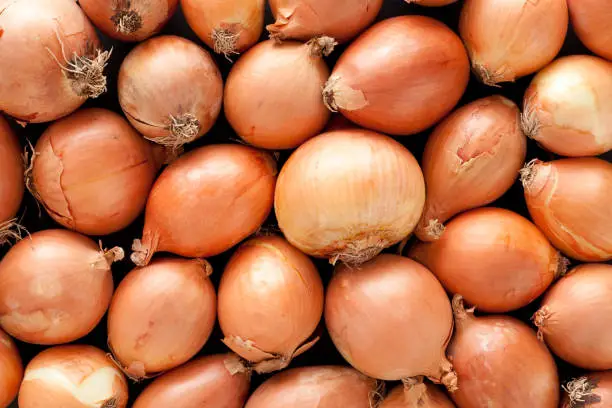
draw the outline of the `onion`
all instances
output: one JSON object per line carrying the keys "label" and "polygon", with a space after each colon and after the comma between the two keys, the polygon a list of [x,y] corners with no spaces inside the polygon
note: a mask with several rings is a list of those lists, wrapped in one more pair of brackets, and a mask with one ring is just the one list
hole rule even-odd
{"label": "onion", "polygon": [[216,320],[216,297],[214,288],[208,277],[212,272],[212,266],[205,260],[160,259],[143,268],[137,268],[126,276],[117,289],[111,303],[108,315],[108,343],[115,358],[130,378],[140,380],[153,374],[174,368],[188,361],[202,348],[209,338]]}
{"label": "onion", "polygon": [[414,134],[429,128],[453,109],[465,91],[469,78],[469,64],[466,52],[458,36],[442,23],[431,18],[420,16],[402,16],[384,20],[373,26],[352,43],[339,59],[323,91],[323,98],[329,109],[340,112],[352,121],[364,127],[386,133],[397,135]]}
{"label": "onion", "polygon": [[201,137],[211,129],[220,113],[223,96],[223,82],[218,67],[208,52],[189,40],[174,36],[161,36],[149,40],[139,45],[130,52],[122,64],[119,74],[118,85],[119,102],[130,123],[148,139],[161,144],[177,147]]}
{"label": "onion", "polygon": [[[21,158],[21,147],[18,139],[4,118],[0,115],[0,227],[0,245],[7,243],[12,238],[16,239],[20,238],[20,230],[15,217],[21,204],[24,192],[23,172],[24,168]],[[1,399],[0,401],[0,407],[2,407]]]}
{"label": "onion", "polygon": [[592,408],[604,408],[609,407],[612,401],[612,371],[607,371],[603,372],[594,372],[582,377],[571,380],[567,385],[563,387],[565,393],[563,394],[561,408],[577,408],[581,406]]}
{"label": "onion", "polygon": [[379,408],[455,408],[454,404],[450,401],[448,397],[436,386],[417,380],[414,384],[395,387],[389,395],[385,399]]}
{"label": "onion", "polygon": [[487,85],[494,86],[503,82],[512,82],[518,78],[537,72],[551,62],[562,48],[568,28],[568,12],[566,0],[465,0],[462,10],[459,27],[459,31],[470,56],[472,68],[479,80]]}
{"label": "onion", "polygon": [[323,284],[316,268],[310,259],[280,237],[269,236],[255,238],[243,244],[232,257],[224,271],[219,289],[219,300],[218,304],[219,322],[225,337],[222,341],[233,351],[254,364],[254,369],[260,373],[280,370],[287,367],[293,358],[310,349],[319,339],[313,334],[322,317],[324,298]]}
{"label": "onion", "polygon": [[550,151],[565,156],[592,156],[604,153],[612,149],[612,63],[597,57],[582,55],[576,55],[558,59],[539,73],[532,82],[525,95],[522,124],[525,134],[536,141]]}
{"label": "onion", "polygon": [[10,337],[0,329],[0,388],[3,392],[0,395],[0,407],[4,408],[8,408],[17,395],[23,376],[23,366],[19,351]]}
{"label": "onion", "polygon": [[457,295],[453,300],[453,308],[455,316],[455,334],[448,348],[448,356],[458,375],[459,389],[450,395],[458,407],[524,407],[557,408],[559,401],[559,386],[556,366],[553,357],[528,326],[512,317],[499,315],[495,316],[475,317],[472,309],[465,311],[461,297]]}
{"label": "onion", "polygon": [[147,204],[143,239],[134,241],[132,261],[141,267],[147,265],[155,252],[166,251],[192,258],[213,256],[226,251],[256,231],[266,219],[272,207],[277,170],[276,164],[268,154],[240,145],[212,145],[195,150],[177,160],[163,172],[154,185]]}
{"label": "onion", "polygon": [[0,85],[0,110],[24,123],[38,123],[52,121],[73,112],[89,98],[96,98],[106,91],[106,78],[103,72],[111,53],[101,50],[99,41],[94,28],[74,0],[1,0],[0,5],[2,12],[0,16],[1,37],[0,46],[0,71],[3,75]]}
{"label": "onion", "polygon": [[519,127],[519,110],[513,102],[501,96],[491,96],[471,103],[461,108],[452,114],[439,125],[428,139],[423,158],[423,168],[427,189],[427,198],[424,213],[416,231],[418,237],[423,241],[431,241],[439,238],[444,229],[442,223],[459,213],[466,210],[486,205],[500,198],[513,184],[525,159],[526,153],[526,139]]}
{"label": "onion", "polygon": [[383,254],[358,269],[352,269],[344,265],[338,267],[327,289],[325,311],[325,321],[332,340],[339,351],[350,364],[366,375],[384,380],[403,380],[408,383],[414,377],[424,375],[436,382],[441,382],[452,392],[458,387],[452,364],[445,358],[445,350],[454,328],[450,303],[441,285],[427,269],[410,259],[390,254]]}
{"label": "onion", "polygon": [[425,200],[425,190],[423,176],[417,162],[409,151],[391,138],[369,131],[358,129],[350,129],[325,133],[305,143],[291,156],[281,171],[276,190],[275,201],[276,215],[281,229],[290,243],[309,255],[328,258],[334,263],[338,261],[351,264],[363,263],[374,257],[384,249],[399,242],[411,233],[420,218]]}
{"label": "onion", "polygon": [[436,7],[444,6],[457,2],[457,0],[406,0],[407,3],[413,3],[417,4],[421,6]]}
{"label": "onion", "polygon": [[104,352],[94,347],[82,345],[73,345],[50,348],[37,355],[27,366],[24,379],[20,389],[18,402],[20,408],[88,408],[92,407],[105,408],[126,408],[128,400],[128,390],[126,381],[122,374],[107,357]]}
{"label": "onion", "polygon": [[609,22],[612,18],[612,9],[608,0],[567,0],[572,24],[574,30],[582,42],[593,52],[612,61],[612,27]]}
{"label": "onion", "polygon": [[338,0],[334,1],[322,0],[270,0],[270,7],[276,23],[265,26],[272,38],[278,40],[294,39],[303,41],[307,41],[316,36],[325,35],[333,38],[340,43],[347,42],[357,35],[372,23],[378,14],[383,4],[383,0]]}
{"label": "onion", "polygon": [[612,191],[612,163],[596,158],[558,160],[546,163],[536,160],[527,165],[522,172],[522,178],[525,189],[525,196],[530,213],[535,223],[543,231],[556,247],[570,257],[583,261],[603,261],[612,259],[612,210],[610,195]]}
{"label": "onion", "polygon": [[308,139],[318,134],[325,127],[330,115],[321,98],[321,89],[329,75],[329,69],[320,56],[329,54],[335,45],[332,39],[325,37],[313,40],[306,45],[295,42],[276,43],[272,40],[265,41],[257,45],[240,59],[229,74],[225,90],[224,108],[227,119],[238,135],[248,143],[258,147],[269,149],[284,149],[295,148]]}
{"label": "onion", "polygon": [[22,341],[46,345],[66,343],[76,340],[86,335],[97,326],[107,309],[113,292],[113,281],[110,264],[123,258],[123,249],[116,247],[108,251],[103,250],[87,237],[65,230],[45,230],[33,234],[15,245],[0,262],[0,325],[11,335]]}

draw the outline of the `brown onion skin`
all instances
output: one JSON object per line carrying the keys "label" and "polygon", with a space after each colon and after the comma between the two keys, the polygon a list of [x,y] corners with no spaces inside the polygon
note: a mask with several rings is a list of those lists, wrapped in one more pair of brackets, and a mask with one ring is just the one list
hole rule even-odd
{"label": "brown onion skin", "polygon": [[25,188],[24,187],[23,176],[24,168],[21,156],[22,152],[20,143],[16,135],[13,131],[4,117],[0,116],[0,173],[2,176],[0,178],[0,224],[11,220],[17,213],[21,204]]}
{"label": "brown onion skin", "polygon": [[527,140],[520,128],[519,111],[515,104],[502,96],[491,96],[471,103],[457,110],[437,126],[427,141],[422,162],[427,189],[427,198],[423,216],[416,231],[417,236],[423,241],[432,241],[438,237],[429,230],[429,225],[437,220],[437,224],[441,224],[460,212],[489,204],[502,196],[515,182],[526,155]]}
{"label": "brown onion skin", "polygon": [[437,277],[448,291],[454,294],[461,293],[467,301],[483,311],[498,313],[512,311],[527,305],[541,295],[564,270],[564,260],[537,227],[521,216],[508,210],[496,208],[482,208],[463,213],[451,221],[440,239],[429,243],[419,243],[410,250],[409,256],[429,268]]}
{"label": "brown onion skin", "polygon": [[[592,372],[582,377],[575,379],[567,384],[564,388],[564,392],[562,396],[561,408],[577,408],[582,406],[585,408],[607,408],[611,406],[612,402],[612,371],[603,371],[599,372]],[[577,385],[582,381],[587,381],[587,390],[580,390],[580,387],[572,393],[573,388],[573,384]],[[577,400],[574,398],[580,398]]]}
{"label": "brown onion skin", "polygon": [[11,338],[4,331],[0,330],[0,388],[3,392],[0,395],[0,408],[7,408],[16,397],[23,377],[23,366],[19,351]]}
{"label": "brown onion skin", "polygon": [[579,39],[593,52],[607,59],[612,61],[612,27],[609,22],[612,18],[612,9],[608,0],[567,0],[572,25]]}
{"label": "brown onion skin", "polygon": [[383,401],[379,408],[455,408],[455,406],[442,390],[437,386],[427,383],[421,383],[408,388],[404,385],[396,386]]}

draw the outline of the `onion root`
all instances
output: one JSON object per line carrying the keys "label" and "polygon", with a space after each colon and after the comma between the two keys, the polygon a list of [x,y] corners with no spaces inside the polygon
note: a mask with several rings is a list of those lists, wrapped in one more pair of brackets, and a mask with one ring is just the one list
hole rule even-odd
{"label": "onion root", "polygon": [[24,234],[28,235],[28,231],[19,223],[17,218],[14,218],[7,221],[0,223],[0,246],[5,245],[12,241],[17,242],[23,239]]}
{"label": "onion root", "polygon": [[115,4],[114,8],[115,14],[111,17],[111,21],[114,23],[116,31],[122,34],[127,35],[132,34],[142,28],[142,18],[135,10],[131,10],[131,0],[115,0]]}
{"label": "onion root", "polygon": [[310,52],[310,56],[314,58],[325,56],[329,56],[333,52],[334,48],[339,44],[336,40],[331,37],[325,36],[318,36],[308,41],[307,45],[308,45]]}
{"label": "onion root", "polygon": [[436,240],[440,239],[445,230],[445,226],[441,223],[440,223],[438,219],[432,219],[430,220],[429,220],[428,224],[425,228],[425,232],[432,240]]}
{"label": "onion root", "polygon": [[214,45],[214,51],[219,54],[223,54],[228,61],[232,62],[230,56],[239,54],[237,47],[240,35],[239,30],[237,30],[237,24],[230,24],[223,28],[218,28],[214,29],[211,35]]}
{"label": "onion root", "polygon": [[[506,76],[510,71],[506,66],[504,66],[495,71],[492,71],[483,64],[474,63],[472,68],[476,76],[483,84],[494,87],[500,88],[502,87],[498,84],[503,81]],[[511,74],[509,78],[515,78],[515,74]]]}
{"label": "onion root", "polygon": [[524,166],[520,171],[520,178],[524,188],[530,192],[533,186],[533,182],[537,173],[536,166],[542,163],[539,159],[533,159]]}
{"label": "onion root", "polygon": [[537,328],[537,337],[539,341],[544,341],[544,334],[548,320],[552,317],[552,313],[548,307],[545,306],[540,309],[533,315],[532,320],[534,324]]}
{"label": "onion root", "polygon": [[[386,238],[387,233],[384,231],[379,231],[375,233],[369,233],[363,232],[356,236],[337,244],[337,249],[331,252],[329,263],[335,266],[339,261],[350,266],[358,266],[372,259],[382,252],[384,249],[393,244],[390,240]],[[327,251],[322,251],[326,253]]]}
{"label": "onion root", "polygon": [[600,397],[593,392],[598,386],[592,382],[586,377],[580,377],[572,380],[562,387],[563,389],[568,395],[570,402],[570,407],[586,406],[600,402]]}
{"label": "onion root", "polygon": [[537,107],[533,101],[533,96],[525,103],[524,110],[521,114],[521,128],[523,132],[528,138],[532,139],[536,139],[542,127],[541,123],[537,116]]}

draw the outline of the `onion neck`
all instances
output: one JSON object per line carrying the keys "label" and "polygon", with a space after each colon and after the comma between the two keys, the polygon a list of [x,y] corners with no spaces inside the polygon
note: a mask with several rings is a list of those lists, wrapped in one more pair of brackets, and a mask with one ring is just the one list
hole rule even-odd
{"label": "onion neck", "polygon": [[556,255],[557,263],[556,261],[555,279],[559,279],[567,274],[570,263],[569,259],[565,257],[559,252],[557,252]]}
{"label": "onion neck", "polygon": [[455,295],[452,300],[452,308],[456,327],[459,328],[463,327],[466,323],[475,318],[474,313],[475,308],[465,309],[464,301],[462,295]]}
{"label": "onion neck", "polygon": [[537,159],[534,159],[525,165],[520,171],[520,178],[527,196],[536,197],[542,193],[547,183],[551,176],[552,166]]}
{"label": "onion neck", "polygon": [[544,306],[535,313],[532,319],[535,325],[538,329],[537,336],[540,341],[544,341],[544,333],[546,329],[548,321],[552,315],[552,313],[548,307]]}
{"label": "onion neck", "polygon": [[333,51],[336,45],[338,45],[334,38],[326,36],[317,36],[308,41],[306,45],[309,51],[309,55],[314,58],[320,58],[324,56],[329,56]]}
{"label": "onion neck", "polygon": [[416,377],[401,379],[404,387],[404,398],[406,403],[408,407],[415,407],[424,406],[428,400],[427,389],[426,385],[423,382],[424,378],[421,376]]}

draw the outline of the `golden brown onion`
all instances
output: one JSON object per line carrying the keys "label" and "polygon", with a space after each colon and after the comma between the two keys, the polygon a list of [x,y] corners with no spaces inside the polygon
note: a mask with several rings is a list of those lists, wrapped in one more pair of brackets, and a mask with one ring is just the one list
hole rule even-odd
{"label": "golden brown onion", "polygon": [[582,406],[586,408],[608,408],[612,402],[612,371],[603,371],[601,372],[591,372],[584,376],[569,381],[563,388],[564,392],[562,398],[561,408],[578,408]]}
{"label": "golden brown onion", "polygon": [[12,238],[20,238],[19,230],[15,229],[16,225],[16,221],[15,217],[21,204],[24,192],[24,185],[23,174],[24,168],[21,156],[21,147],[18,139],[10,127],[8,122],[0,115],[0,222],[0,246]]}
{"label": "golden brown onion", "polygon": [[450,400],[437,386],[427,383],[425,383],[421,380],[416,380],[414,383],[406,384],[395,387],[382,403],[379,408],[456,408]]}
{"label": "golden brown onion", "polygon": [[610,22],[612,18],[612,9],[609,0],[567,0],[572,26],[579,38],[590,50],[599,55],[612,61],[612,26]]}
{"label": "golden brown onion", "polygon": [[0,408],[7,408],[16,397],[23,377],[23,367],[21,358],[18,350],[13,341],[4,331],[0,330],[0,390],[3,390],[0,394]]}

